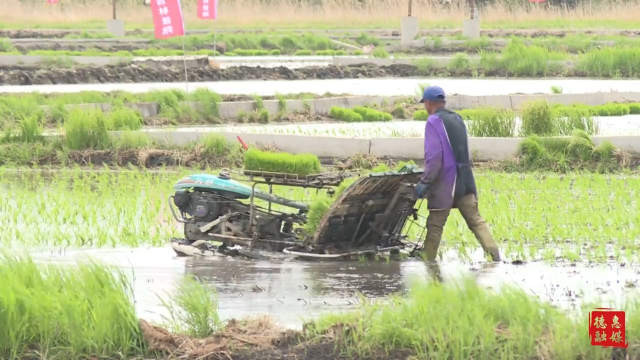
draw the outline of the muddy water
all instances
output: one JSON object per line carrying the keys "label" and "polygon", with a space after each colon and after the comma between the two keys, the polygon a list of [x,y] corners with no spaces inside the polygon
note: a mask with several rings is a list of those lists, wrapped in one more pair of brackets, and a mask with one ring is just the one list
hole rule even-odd
{"label": "muddy water", "polygon": [[[218,293],[221,317],[225,319],[268,314],[284,325],[298,329],[305,319],[315,318],[323,313],[345,311],[357,308],[361,293],[370,301],[383,301],[385,296],[404,293],[416,281],[431,281],[435,279],[452,284],[463,275],[472,276],[481,286],[497,288],[505,284],[515,284],[529,293],[570,310],[584,301],[596,301],[600,307],[620,306],[625,296],[637,294],[635,287],[639,279],[637,267],[608,265],[594,267],[578,266],[553,266],[537,263],[521,265],[484,263],[478,262],[468,266],[457,262],[453,253],[446,254],[439,266],[430,266],[419,260],[368,263],[360,262],[332,262],[316,263],[289,261],[268,262],[237,259],[217,259],[213,260],[178,258],[170,247],[158,248],[116,249],[84,249],[37,252],[32,255],[38,261],[71,265],[91,258],[121,267],[134,280],[136,304],[140,317],[161,323],[166,312],[156,295],[171,294],[174,288],[185,275],[193,275]],[[479,252],[473,256],[478,260],[482,258]]]}
{"label": "muddy water", "polygon": [[[298,80],[294,81],[231,81],[190,83],[188,87],[190,91],[200,87],[208,88],[221,94],[250,94],[269,95],[306,92],[320,94],[328,92],[339,92],[360,95],[392,96],[397,95],[414,96],[419,85],[427,83],[441,86],[450,94],[475,95],[503,95],[517,93],[527,94],[540,93],[549,93],[552,86],[562,87],[564,93],[616,92],[627,92],[640,90],[640,80],[551,79],[538,80],[468,79],[423,78],[417,79],[395,79]],[[90,90],[97,91],[108,91],[123,90],[131,92],[146,92],[152,89],[186,89],[185,83],[139,83],[135,84],[97,84],[63,85],[1,86],[0,92],[12,93],[37,91],[47,93],[66,93]]]}

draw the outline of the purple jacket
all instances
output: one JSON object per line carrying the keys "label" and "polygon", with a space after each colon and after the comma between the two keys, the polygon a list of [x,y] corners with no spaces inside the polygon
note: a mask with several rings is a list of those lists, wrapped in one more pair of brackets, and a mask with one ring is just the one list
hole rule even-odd
{"label": "purple jacket", "polygon": [[442,119],[437,114],[429,115],[425,128],[424,152],[425,156],[424,172],[421,181],[430,184],[430,193],[428,199],[428,209],[452,209],[454,202],[454,197],[455,185],[457,178],[457,163]]}

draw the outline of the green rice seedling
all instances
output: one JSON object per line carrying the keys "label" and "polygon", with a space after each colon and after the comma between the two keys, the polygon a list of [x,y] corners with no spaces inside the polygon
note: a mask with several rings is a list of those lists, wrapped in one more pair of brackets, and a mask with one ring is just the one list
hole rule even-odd
{"label": "green rice seedling", "polygon": [[538,135],[544,136],[547,135],[555,135],[555,130],[553,112],[549,102],[545,100],[537,100],[539,101],[534,101],[524,104],[521,110],[520,110],[522,122],[521,127],[521,136]]}
{"label": "green rice seedling", "polygon": [[612,116],[621,116],[628,115],[630,112],[629,106],[625,104],[614,103],[604,105],[607,109],[611,117]]}
{"label": "green rice seedling", "polygon": [[381,58],[385,59],[390,57],[389,53],[382,47],[375,47],[372,52],[372,56],[375,58]]}
{"label": "green rice seedling", "polygon": [[361,50],[354,50],[353,55],[363,55],[363,51]]}
{"label": "green rice seedling", "polygon": [[329,115],[330,117],[347,122],[359,122],[363,121],[362,115],[352,110],[336,106],[332,106],[330,110]]}
{"label": "green rice seedling", "polygon": [[629,113],[635,115],[640,114],[640,103],[630,103],[626,105],[630,106],[629,107]]}
{"label": "green rice seedling", "polygon": [[22,358],[29,354],[46,354],[50,358],[119,357],[131,357],[145,353],[145,346],[135,311],[132,288],[122,271],[92,263],[84,264],[74,267],[37,264],[28,257],[2,255],[0,257],[0,279],[3,289],[0,294],[0,358]]}
{"label": "green rice seedling", "polygon": [[469,120],[471,120],[467,128],[470,136],[479,137],[513,137],[515,134],[516,128],[515,130],[516,123],[515,119],[516,115],[514,111],[510,109],[480,108],[482,109],[475,109],[473,114]]}
{"label": "green rice seedling", "polygon": [[335,50],[334,53],[335,56],[343,56],[347,55],[347,52],[344,50]]}
{"label": "green rice seedling", "polygon": [[[347,358],[368,358],[380,353],[401,352],[411,354],[416,358],[431,358],[436,352],[441,359],[512,359],[515,353],[524,358],[544,357],[550,359],[558,359],[579,357],[601,360],[611,359],[611,349],[592,346],[584,320],[588,315],[587,311],[602,305],[588,303],[573,314],[569,314],[513,285],[501,286],[499,290],[482,288],[474,279],[466,277],[449,284],[413,280],[408,294],[395,296],[383,302],[363,301],[356,311],[339,314],[324,315],[306,327],[313,336],[320,336],[336,329],[342,329],[337,346]],[[638,318],[635,302],[631,301],[624,307],[628,314],[633,313],[633,320],[629,320],[627,327]],[[636,332],[635,326],[627,332]]]}
{"label": "green rice seedling", "polygon": [[334,194],[330,195],[325,193],[321,194],[314,198],[309,207],[309,211],[307,217],[307,222],[304,226],[303,229],[308,236],[313,236],[321,222],[324,217],[335,200],[338,199],[341,193],[358,179],[349,178],[344,180],[342,184],[336,188]]}
{"label": "green rice seedling", "polygon": [[429,115],[427,111],[425,110],[418,110],[413,113],[413,119],[419,121],[424,121],[428,120]]}
{"label": "green rice seedling", "polygon": [[552,86],[551,89],[552,93],[555,94],[562,94],[563,92],[563,91],[562,87],[556,86]]}
{"label": "green rice seedling", "polygon": [[245,152],[244,161],[244,165],[247,170],[281,173],[294,174],[301,176],[306,176],[312,174],[319,173],[321,170],[320,162],[317,156],[310,154],[299,154],[279,153],[263,151],[253,148],[251,148]]}
{"label": "green rice seedling", "polygon": [[278,49],[273,49],[269,51],[269,55],[276,56],[281,55],[281,51]]}
{"label": "green rice seedling", "polygon": [[223,323],[220,318],[218,313],[219,307],[213,291],[197,281],[195,278],[189,276],[184,278],[178,287],[176,293],[167,300],[159,297],[162,304],[169,312],[168,323],[172,332],[200,338],[204,338],[210,336],[223,329]]}
{"label": "green rice seedling", "polygon": [[68,116],[64,122],[64,133],[65,145],[69,150],[100,149],[107,147],[110,143],[105,115],[101,110],[95,109],[90,109],[84,110],[77,108],[69,111]]}
{"label": "green rice seedling", "polygon": [[293,53],[294,56],[310,56],[314,54],[309,50],[298,50]]}
{"label": "green rice seedling", "polygon": [[[631,194],[639,193],[640,187],[634,176],[594,174],[602,162],[596,158],[581,169],[589,172],[566,172],[561,176],[537,171],[558,171],[566,168],[558,162],[564,157],[567,168],[571,168],[566,150],[570,139],[557,137],[553,142],[538,138],[538,149],[549,156],[548,162],[530,166],[522,154],[513,168],[517,173],[482,171],[476,178],[482,201],[480,210],[489,224],[505,257],[510,259],[556,261],[556,257],[569,256],[591,262],[604,263],[609,262],[609,250],[621,252],[618,261],[633,262],[638,260],[638,253],[623,250],[633,247],[640,235],[640,229],[634,226],[640,219],[640,205]],[[49,247],[116,247],[165,246],[168,238],[180,236],[180,232],[166,203],[176,180],[195,171],[191,166],[156,172],[123,169],[85,172],[75,168],[66,168],[54,173],[21,172],[14,174],[2,173],[0,184],[7,190],[0,193],[0,220],[0,243],[3,248],[40,246]],[[467,255],[479,250],[473,234],[468,232],[462,216],[452,213],[444,229],[442,251],[464,262],[474,261]],[[312,203],[318,196],[316,189],[295,189],[274,187],[274,194],[298,201]],[[614,170],[619,169],[618,150],[613,148],[608,154]],[[410,239],[415,239],[421,234],[414,228],[406,230]],[[419,209],[419,215],[428,216],[425,201]],[[198,171],[217,174],[219,169],[207,168]],[[611,239],[616,239],[605,252],[603,244]],[[578,248],[577,252],[565,250],[567,243]],[[29,151],[41,151],[37,142]],[[268,191],[267,185],[258,185],[259,190]],[[358,165],[362,170],[367,160]],[[241,158],[243,153],[235,143]],[[105,221],[113,225],[105,228]],[[118,193],[112,190],[118,185]],[[553,256],[545,257],[551,251]]]}
{"label": "green rice seedling", "polygon": [[235,52],[229,51],[230,52],[226,52],[225,51],[224,56],[232,57],[237,56]]}
{"label": "green rice seedling", "polygon": [[593,118],[592,113],[593,111],[588,108],[575,106],[573,107],[557,107],[554,109],[556,114],[554,115],[556,128],[555,133],[559,135],[571,135],[575,129],[586,131],[585,132],[590,135],[595,135],[599,134],[600,128],[598,121]]}
{"label": "green rice seedling", "polygon": [[379,111],[374,109],[368,108],[361,106],[354,106],[353,111],[361,115],[363,121],[369,122],[384,121],[392,121],[392,115],[388,113]]}
{"label": "green rice seedling", "polygon": [[124,106],[118,106],[111,109],[111,110],[106,117],[106,122],[107,130],[139,130],[142,128],[144,121],[140,111]]}

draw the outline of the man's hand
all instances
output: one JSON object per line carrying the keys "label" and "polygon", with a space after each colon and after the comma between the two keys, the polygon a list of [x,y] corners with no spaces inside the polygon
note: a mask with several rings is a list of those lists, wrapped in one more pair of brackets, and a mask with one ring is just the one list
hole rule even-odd
{"label": "man's hand", "polygon": [[422,198],[428,197],[429,193],[429,184],[420,181],[416,184],[415,188],[414,197],[415,200]]}

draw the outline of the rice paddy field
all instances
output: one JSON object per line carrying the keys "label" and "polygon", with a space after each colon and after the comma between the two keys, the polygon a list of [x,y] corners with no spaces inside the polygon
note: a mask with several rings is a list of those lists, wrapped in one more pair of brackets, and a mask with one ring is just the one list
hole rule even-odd
{"label": "rice paddy field", "polygon": [[[266,133],[364,138],[422,136],[425,116],[414,108],[399,117],[392,108],[356,109],[335,108],[328,117],[341,122],[281,125],[227,124],[194,129],[212,133],[190,146],[155,149],[144,134],[159,131],[195,131],[191,128],[146,128],[146,120],[122,106],[125,102],[151,101],[162,105],[166,119],[198,119],[213,124],[221,100],[308,99],[327,93],[416,97],[416,89],[429,83],[443,87],[448,94],[481,95],[634,91],[638,90],[638,5],[577,3],[561,8],[553,4],[479,3],[483,29],[494,29],[478,40],[464,39],[459,32],[424,34],[425,46],[415,51],[395,51],[398,33],[374,29],[398,29],[407,2],[326,1],[318,3],[243,0],[220,4],[220,18],[213,22],[196,19],[195,4],[183,4],[187,28],[208,31],[184,37],[187,55],[274,57],[360,56],[364,45],[375,45],[372,58],[398,58],[438,54],[452,57],[440,71],[467,78],[360,79],[280,81],[225,81],[188,83],[189,98],[182,97],[185,83],[152,83],[1,86],[0,120],[4,134],[0,148],[0,256],[0,359],[75,358],[324,359],[640,359],[637,340],[640,323],[637,300],[640,224],[638,172],[635,168],[608,165],[619,154],[611,144],[593,145],[587,135],[640,135],[639,104],[609,104],[597,107],[532,104],[517,111],[488,108],[461,111],[472,136],[526,136],[528,150],[509,173],[493,167],[476,169],[480,210],[500,248],[503,262],[489,262],[459,213],[453,211],[446,225],[437,264],[414,258],[379,257],[374,260],[305,262],[286,259],[178,258],[167,241],[183,234],[167,205],[173,184],[186,174],[219,173],[221,165],[231,169],[233,178],[242,180],[241,167],[263,170],[280,166],[284,158],[252,150],[243,159],[239,145],[229,147],[216,132]],[[118,2],[117,15],[125,21],[130,42],[99,43],[111,35],[90,30],[103,29],[112,4],[89,1],[52,4],[0,0],[0,4],[14,9],[0,20],[0,32],[12,38],[0,40],[0,55],[40,55],[52,60],[48,67],[68,67],[67,56],[182,56],[182,38],[160,41],[137,29],[151,29],[150,9],[139,2]],[[130,166],[94,166],[83,163],[86,153],[112,153],[122,157],[134,148],[136,156],[153,151],[210,159],[192,166],[171,166],[151,170]],[[626,310],[626,350],[591,346],[585,318],[597,306]],[[460,28],[467,15],[464,4],[440,5],[414,2],[413,12],[426,31]],[[321,211],[331,200],[315,190],[274,187],[274,194],[309,204]],[[15,28],[85,29],[60,39],[21,41]],[[572,72],[599,79],[477,79],[488,69],[519,77],[563,76]],[[290,156],[292,173],[317,172],[321,164],[313,155]],[[110,114],[84,109],[64,110],[65,105],[104,102],[116,107]],[[188,99],[208,105],[194,112],[179,104]],[[63,130],[64,136],[52,140],[44,134],[53,128]],[[255,122],[272,122],[271,115],[257,111]],[[433,60],[420,60],[414,66],[433,70]],[[554,142],[544,136],[573,134],[570,139]],[[426,222],[426,202],[421,202],[418,221]],[[423,232],[413,226],[409,237],[421,241]],[[592,34],[576,34],[574,30],[598,27]],[[573,161],[596,166],[573,167],[563,166]],[[127,130],[121,138],[114,137],[109,130]],[[51,159],[66,166],[43,167]],[[49,107],[46,117],[33,110]]]}
{"label": "rice paddy field", "polygon": [[[0,349],[5,356],[24,346],[66,352],[73,357],[85,354],[138,353],[149,351],[136,319],[140,317],[189,336],[202,337],[221,330],[226,320],[268,314],[281,325],[299,329],[304,321],[315,320],[318,331],[338,322],[347,322],[370,331],[336,344],[352,358],[376,350],[380,343],[389,351],[406,350],[419,353],[439,344],[455,354],[476,354],[480,357],[512,358],[513,354],[535,353],[538,337],[550,342],[544,350],[558,358],[572,357],[576,352],[604,359],[610,353],[590,346],[583,319],[590,308],[611,306],[628,309],[627,337],[633,341],[638,252],[637,174],[511,174],[483,171],[477,175],[481,212],[487,220],[503,254],[504,263],[485,263],[481,250],[459,214],[452,213],[444,233],[439,266],[416,259],[400,261],[338,262],[255,261],[222,258],[215,260],[177,258],[165,242],[180,232],[165,203],[173,183],[183,175],[203,172],[216,174],[218,169],[168,169],[155,172],[129,169],[91,170],[77,168],[53,171],[3,169],[0,175],[1,246],[4,254],[0,269],[6,291],[0,295],[0,305],[9,310],[0,319],[5,324]],[[440,321],[456,321],[461,311],[474,323],[465,341],[475,345],[504,341],[501,332],[492,332],[497,320],[521,336],[507,338],[511,342],[488,353],[478,347],[461,346],[448,330],[437,323],[410,322],[420,316],[432,316],[431,311],[438,311]],[[310,203],[320,197],[312,191],[275,188],[275,194]],[[64,317],[41,319],[49,310],[20,302],[30,297],[46,299],[51,309],[66,309]],[[400,330],[383,325],[401,320],[408,331],[392,342],[388,336]],[[447,338],[416,349],[410,342],[431,338],[435,334]],[[53,340],[49,335],[55,326],[70,329]],[[371,311],[390,320],[369,320]],[[12,257],[27,253],[35,263]],[[431,307],[410,305],[429,299]],[[530,317],[531,311],[544,311],[544,317]],[[71,329],[88,329],[80,338]],[[93,317],[77,309],[93,309]],[[543,337],[551,328],[557,336]],[[460,283],[461,277],[471,278],[471,283]],[[428,215],[423,203],[419,215]],[[98,263],[76,267],[90,260]],[[352,311],[365,311],[361,318]],[[462,301],[468,296],[476,301]]]}

